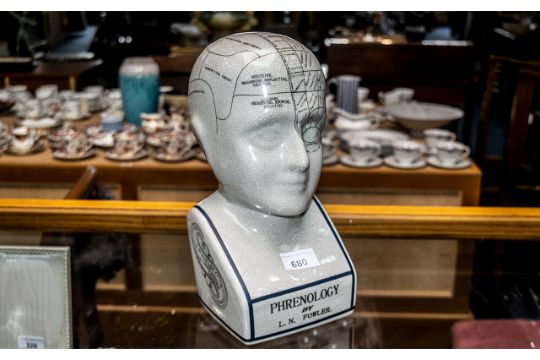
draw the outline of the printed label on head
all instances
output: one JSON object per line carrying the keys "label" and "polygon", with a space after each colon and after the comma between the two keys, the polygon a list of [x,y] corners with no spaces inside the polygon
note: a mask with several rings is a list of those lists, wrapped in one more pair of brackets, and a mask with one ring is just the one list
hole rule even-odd
{"label": "printed label on head", "polygon": [[194,251],[198,262],[203,273],[204,278],[210,291],[212,297],[217,306],[223,309],[227,306],[228,298],[227,288],[220,272],[215,263],[208,247],[204,240],[203,234],[198,224],[194,223],[191,226],[192,237],[191,238]]}
{"label": "printed label on head", "polygon": [[302,289],[259,301],[255,299],[253,304],[254,318],[255,338],[270,336],[333,318],[352,310],[351,304],[352,284],[352,274],[340,278]]}

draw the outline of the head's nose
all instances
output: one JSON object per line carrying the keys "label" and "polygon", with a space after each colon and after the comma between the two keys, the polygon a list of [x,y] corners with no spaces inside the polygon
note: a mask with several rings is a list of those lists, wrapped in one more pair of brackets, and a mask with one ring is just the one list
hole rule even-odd
{"label": "head's nose", "polygon": [[292,132],[288,138],[288,140],[282,144],[282,152],[281,156],[286,166],[289,171],[306,172],[309,167],[310,163],[305,144],[303,140],[296,132]]}

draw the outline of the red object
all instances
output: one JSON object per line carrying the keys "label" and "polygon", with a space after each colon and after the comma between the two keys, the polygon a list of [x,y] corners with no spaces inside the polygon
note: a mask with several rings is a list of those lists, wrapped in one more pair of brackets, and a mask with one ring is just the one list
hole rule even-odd
{"label": "red object", "polygon": [[513,319],[507,319],[503,320],[467,320],[456,322],[452,328],[452,332],[453,348],[460,349],[521,349],[540,348],[540,321],[535,320]]}

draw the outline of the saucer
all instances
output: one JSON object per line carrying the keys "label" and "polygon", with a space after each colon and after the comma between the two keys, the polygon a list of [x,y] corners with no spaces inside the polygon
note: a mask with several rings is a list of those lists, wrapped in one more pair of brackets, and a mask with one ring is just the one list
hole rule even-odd
{"label": "saucer", "polygon": [[85,119],[91,116],[90,115],[89,113],[84,113],[75,115],[71,114],[67,114],[60,112],[59,114],[58,112],[58,117],[60,120],[67,121],[77,121]]}
{"label": "saucer", "polygon": [[322,160],[323,165],[331,165],[337,163],[339,160],[339,156],[337,155],[333,155],[329,157],[328,156],[325,160],[323,157],[323,162]]}
{"label": "saucer", "polygon": [[31,149],[25,151],[19,150],[13,147],[13,143],[7,148],[6,152],[11,155],[20,156],[24,156],[29,155],[40,152],[44,150],[44,143],[41,141],[36,141],[32,147]]}
{"label": "saucer", "polygon": [[53,128],[60,125],[60,123],[57,119],[49,118],[43,118],[39,119],[26,119],[18,121],[18,125],[20,126],[24,126],[29,128],[38,129],[46,129]]}
{"label": "saucer", "polygon": [[356,160],[355,160],[349,155],[344,155],[340,157],[340,162],[348,166],[360,168],[368,168],[380,166],[383,162],[383,159],[379,158],[373,158],[366,162],[360,162]]}
{"label": "saucer", "polygon": [[408,164],[399,161],[395,156],[391,155],[384,158],[384,161],[385,165],[396,168],[401,169],[417,169],[422,168],[426,166],[426,161],[422,159],[419,159],[412,163]]}
{"label": "saucer", "polygon": [[133,161],[142,159],[148,156],[148,151],[146,149],[142,149],[137,152],[138,153],[132,154],[119,154],[115,152],[112,150],[105,152],[105,158],[106,158],[113,161]]}
{"label": "saucer", "polygon": [[53,158],[60,160],[70,161],[86,159],[91,157],[95,155],[96,154],[96,150],[92,148],[91,148],[86,151],[74,154],[70,154],[65,152],[61,150],[54,151],[52,152]]}
{"label": "saucer", "polygon": [[471,166],[471,159],[467,158],[456,163],[452,165],[448,165],[441,162],[438,158],[434,156],[430,156],[427,160],[428,164],[434,167],[445,169],[463,169],[467,168]]}
{"label": "saucer", "polygon": [[165,162],[179,162],[188,160],[192,158],[194,154],[192,150],[189,150],[185,152],[177,154],[170,154],[162,152],[162,151],[157,150],[152,152],[152,156],[154,160]]}

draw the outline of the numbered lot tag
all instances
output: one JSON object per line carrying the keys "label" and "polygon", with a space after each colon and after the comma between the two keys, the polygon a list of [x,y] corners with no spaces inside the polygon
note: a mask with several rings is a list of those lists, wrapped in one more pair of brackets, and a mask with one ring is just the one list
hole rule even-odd
{"label": "numbered lot tag", "polygon": [[312,248],[310,248],[284,253],[280,253],[281,258],[286,270],[290,271],[293,270],[299,270],[317,266],[321,265],[320,264],[314,251]]}
{"label": "numbered lot tag", "polygon": [[45,347],[45,341],[43,337],[37,336],[19,336],[18,339],[18,345],[19,349],[44,349]]}

